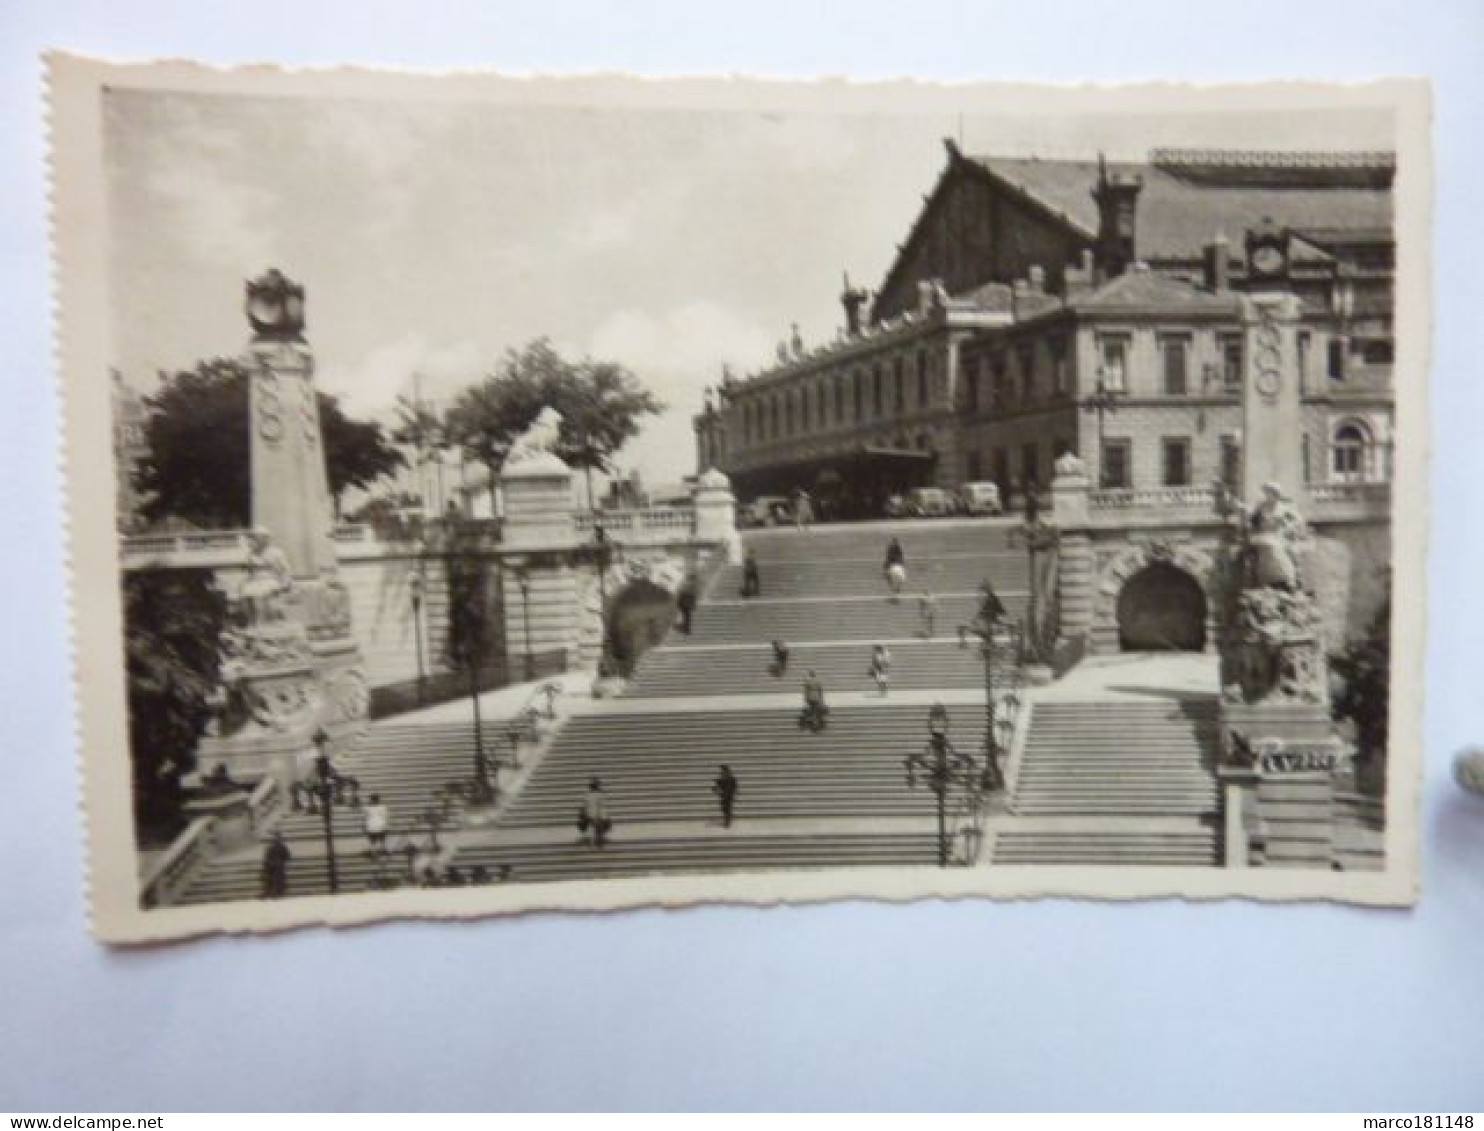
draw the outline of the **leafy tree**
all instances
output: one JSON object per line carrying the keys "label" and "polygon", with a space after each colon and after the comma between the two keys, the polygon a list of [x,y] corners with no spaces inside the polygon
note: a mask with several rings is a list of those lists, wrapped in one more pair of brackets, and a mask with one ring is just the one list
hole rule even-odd
{"label": "leafy tree", "polygon": [[[135,485],[144,497],[141,514],[153,522],[173,517],[214,528],[247,526],[251,519],[251,482],[249,416],[250,374],[239,360],[219,358],[199,362],[195,368],[166,377],[160,391],[145,399],[150,413],[145,424],[146,451],[135,472]],[[388,440],[379,424],[348,418],[334,396],[320,392],[318,402],[325,447],[329,489],[338,515],[341,496],[349,487],[367,487],[405,464],[405,458]]]}
{"label": "leafy tree", "polygon": [[160,570],[125,574],[123,586],[129,740],[136,821],[142,832],[169,835],[179,821],[180,777],[194,766],[194,751],[212,711],[211,702],[217,690],[222,652],[221,640],[227,614],[225,597],[214,585],[211,570]]}
{"label": "leafy tree", "polygon": [[592,498],[591,472],[609,470],[611,457],[638,433],[642,417],[663,411],[664,405],[640,385],[634,374],[616,363],[588,360],[573,363],[563,358],[546,339],[537,339],[519,350],[509,350],[494,373],[459,396],[449,410],[445,420],[446,438],[489,471],[492,485],[515,439],[529,426],[544,407],[552,406],[563,416],[557,452],[570,466],[584,469]]}
{"label": "leafy tree", "polygon": [[1348,719],[1354,725],[1361,758],[1383,765],[1388,743],[1391,641],[1390,630],[1391,596],[1389,586],[1385,597],[1364,634],[1351,642],[1332,659],[1332,670],[1340,677],[1341,687],[1333,702],[1333,713],[1337,719]]}

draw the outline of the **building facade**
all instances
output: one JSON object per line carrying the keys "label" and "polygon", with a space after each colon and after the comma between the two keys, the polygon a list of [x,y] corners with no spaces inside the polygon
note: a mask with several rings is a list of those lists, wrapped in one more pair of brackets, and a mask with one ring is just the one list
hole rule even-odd
{"label": "building facade", "polygon": [[806,351],[795,335],[771,367],[740,380],[728,378],[695,421],[699,464],[729,473],[741,499],[804,489],[850,513],[874,514],[887,494],[918,485],[994,480],[1009,499],[1049,485],[1055,458],[1068,451],[1087,459],[1102,490],[1238,483],[1242,444],[1239,393],[1244,364],[1244,291],[1271,284],[1274,271],[1302,304],[1298,373],[1305,404],[1303,469],[1309,482],[1380,482],[1391,477],[1394,240],[1391,223],[1392,155],[1384,153],[1272,153],[1156,150],[1142,163],[969,157],[949,142],[947,164],[874,297],[845,286],[845,326],[832,344]]}

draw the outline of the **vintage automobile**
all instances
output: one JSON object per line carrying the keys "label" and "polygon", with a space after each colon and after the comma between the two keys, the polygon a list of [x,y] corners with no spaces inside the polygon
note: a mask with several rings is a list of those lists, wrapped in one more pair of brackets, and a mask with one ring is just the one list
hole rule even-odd
{"label": "vintage automobile", "polygon": [[788,498],[781,496],[759,496],[742,508],[738,517],[741,525],[749,527],[767,527],[790,523],[793,519],[792,503]]}
{"label": "vintage automobile", "polygon": [[970,482],[963,485],[958,492],[963,513],[970,515],[1003,515],[1003,501],[997,484],[993,482]]}
{"label": "vintage automobile", "polygon": [[951,492],[938,488],[925,487],[914,489],[909,496],[910,513],[917,517],[948,517],[954,515],[958,509],[957,501]]}

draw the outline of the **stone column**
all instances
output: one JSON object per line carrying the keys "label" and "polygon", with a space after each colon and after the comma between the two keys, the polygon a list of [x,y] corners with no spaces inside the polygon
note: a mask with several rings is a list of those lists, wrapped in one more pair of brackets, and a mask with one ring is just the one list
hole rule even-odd
{"label": "stone column", "polygon": [[528,669],[535,675],[534,657],[553,652],[579,658],[584,634],[583,622],[601,614],[592,609],[581,578],[570,562],[581,541],[577,533],[573,471],[549,449],[523,454],[513,452],[499,476],[505,515],[501,543],[502,592],[508,676],[513,681],[523,681]]}
{"label": "stone column", "polygon": [[272,772],[285,786],[301,777],[314,755],[314,737],[323,730],[334,753],[364,726],[370,698],[358,646],[351,632],[350,594],[341,580],[332,537],[332,517],[311,350],[304,338],[304,290],[274,269],[247,284],[247,315],[254,334],[243,362],[249,372],[252,551],[245,568],[246,578],[233,593],[233,626],[226,642],[229,657],[223,671],[227,705],[216,733],[203,741],[198,756],[204,770],[224,765],[235,779],[251,781]]}
{"label": "stone column", "polygon": [[736,502],[728,477],[717,469],[712,468],[699,477],[694,500],[696,519],[695,535],[698,541],[719,546],[728,563],[738,563],[741,559],[741,544],[736,525]]}
{"label": "stone column", "polygon": [[1092,626],[1096,583],[1094,558],[1090,534],[1089,499],[1090,480],[1085,466],[1080,458],[1068,452],[1056,461],[1052,490],[1052,519],[1060,534],[1058,569],[1058,589],[1061,637],[1068,640],[1088,642]]}

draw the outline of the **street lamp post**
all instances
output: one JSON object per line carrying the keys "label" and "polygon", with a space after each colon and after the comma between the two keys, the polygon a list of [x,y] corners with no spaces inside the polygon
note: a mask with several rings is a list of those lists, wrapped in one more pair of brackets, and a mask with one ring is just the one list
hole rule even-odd
{"label": "street lamp post", "polygon": [[984,748],[985,762],[980,785],[985,794],[1004,790],[1004,780],[1000,765],[1000,744],[996,714],[996,691],[994,675],[994,662],[997,648],[1002,647],[997,638],[1000,623],[1007,611],[988,580],[983,583],[980,609],[972,624],[958,626],[960,648],[967,648],[970,635],[977,639],[984,668],[986,711]]}
{"label": "street lamp post", "polygon": [[925,776],[925,784],[936,798],[938,850],[939,867],[948,867],[950,860],[950,840],[947,824],[947,798],[952,787],[959,783],[972,790],[974,777],[974,760],[956,749],[948,737],[949,719],[947,709],[939,703],[932,706],[928,718],[929,740],[922,751],[909,754],[905,760],[908,786],[915,789],[919,772]]}
{"label": "street lamp post", "polygon": [[1104,456],[1105,435],[1104,434],[1106,413],[1116,412],[1118,401],[1123,391],[1108,385],[1104,377],[1100,375],[1097,380],[1095,392],[1084,400],[1084,411],[1096,412],[1097,418],[1097,431],[1098,451],[1097,462],[1100,487],[1107,487],[1107,471]]}
{"label": "street lamp post", "polygon": [[318,728],[312,739],[316,749],[315,769],[306,789],[318,807],[323,823],[328,888],[331,894],[338,894],[338,875],[333,823],[334,808],[338,804],[348,804],[353,807],[359,804],[358,789],[353,791],[353,795],[348,802],[345,796],[346,788],[354,785],[354,781],[336,772],[327,752],[329,737],[323,728]]}
{"label": "street lamp post", "polygon": [[600,603],[600,642],[599,671],[600,677],[609,674],[610,660],[610,645],[607,616],[606,572],[610,562],[612,550],[606,530],[603,526],[599,517],[594,514],[594,533],[593,554],[598,576]]}
{"label": "street lamp post", "polygon": [[416,698],[419,706],[424,705],[425,699],[426,672],[424,654],[422,619],[422,612],[424,592],[424,580],[419,565],[419,571],[412,574],[409,583],[413,617],[417,671],[417,689]]}

